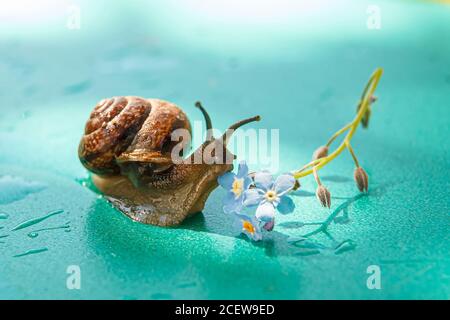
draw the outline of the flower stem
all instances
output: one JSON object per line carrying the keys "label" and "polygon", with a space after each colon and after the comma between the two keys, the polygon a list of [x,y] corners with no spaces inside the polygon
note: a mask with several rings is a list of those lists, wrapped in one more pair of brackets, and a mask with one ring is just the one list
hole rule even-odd
{"label": "flower stem", "polygon": [[[338,156],[342,151],[350,146],[350,142],[354,134],[364,115],[370,106],[371,99],[382,75],[383,71],[381,68],[377,68],[371,76],[363,91],[359,109],[356,116],[351,123],[348,124],[336,132],[328,141],[327,146],[329,146],[337,137],[347,131],[347,133],[342,143],[337,148],[337,149],[327,156],[310,162],[298,170],[293,172],[294,177],[297,179],[307,176],[319,170]],[[307,169],[311,167],[315,167],[312,169]]]}
{"label": "flower stem", "polygon": [[333,135],[329,140],[326,145],[328,148],[336,138],[340,135],[348,130],[352,125],[352,123],[350,123],[345,126],[345,127],[342,128]]}
{"label": "flower stem", "polygon": [[347,148],[351,154],[352,157],[354,161],[357,168],[359,168],[359,163],[357,158],[355,154],[353,149],[348,141],[346,143]]}
{"label": "flower stem", "polygon": [[321,187],[321,182],[319,177],[317,173],[316,167],[313,167],[313,174],[316,181],[319,187],[320,185]]}

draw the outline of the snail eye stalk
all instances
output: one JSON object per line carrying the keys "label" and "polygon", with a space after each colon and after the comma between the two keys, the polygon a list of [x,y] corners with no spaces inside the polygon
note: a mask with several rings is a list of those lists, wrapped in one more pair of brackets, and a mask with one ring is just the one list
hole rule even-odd
{"label": "snail eye stalk", "polygon": [[258,115],[253,117],[245,119],[244,119],[230,126],[225,132],[222,137],[223,145],[225,146],[228,144],[229,140],[234,132],[235,132],[235,130],[246,124],[257,121],[260,121],[261,119],[262,118]]}
{"label": "snail eye stalk", "polygon": [[205,119],[207,132],[206,141],[210,141],[214,138],[213,135],[212,128],[213,130],[211,118],[206,110],[202,105],[200,101],[197,101],[195,104],[196,107],[199,108],[203,115]]}

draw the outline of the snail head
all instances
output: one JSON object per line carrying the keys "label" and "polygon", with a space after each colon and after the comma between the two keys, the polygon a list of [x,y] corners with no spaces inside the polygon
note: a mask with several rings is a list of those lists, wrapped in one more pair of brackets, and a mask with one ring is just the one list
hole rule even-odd
{"label": "snail head", "polygon": [[232,169],[232,163],[236,156],[230,152],[227,148],[232,136],[238,128],[248,123],[260,120],[260,116],[256,116],[239,121],[231,125],[220,137],[216,138],[213,135],[213,128],[211,119],[208,113],[201,103],[197,101],[196,107],[200,109],[205,119],[207,132],[205,142],[193,153],[189,159],[192,163],[197,164],[201,163],[211,165],[225,166],[229,168],[226,172]]}

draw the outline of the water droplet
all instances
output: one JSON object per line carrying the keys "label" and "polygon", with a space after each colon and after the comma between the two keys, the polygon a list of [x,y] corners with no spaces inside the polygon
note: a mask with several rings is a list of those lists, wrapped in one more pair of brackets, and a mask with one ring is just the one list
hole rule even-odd
{"label": "water droplet", "polygon": [[20,200],[33,193],[39,192],[47,187],[43,184],[38,182],[32,181],[27,181],[20,177],[11,176],[7,175],[8,176],[0,176],[0,204],[8,204]]}
{"label": "water droplet", "polygon": [[68,95],[81,93],[89,89],[92,85],[91,81],[89,80],[85,80],[80,82],[64,87],[64,93]]}
{"label": "water droplet", "polygon": [[339,244],[335,247],[335,254],[340,254],[348,251],[353,250],[356,248],[356,243],[353,241],[349,239],[347,240],[345,240]]}
{"label": "water droplet", "polygon": [[6,219],[10,216],[6,213],[4,213],[0,212],[0,219]]}
{"label": "water droplet", "polygon": [[40,232],[45,231],[56,230],[61,229],[65,229],[65,232],[70,232],[70,222],[66,222],[64,225],[60,226],[44,228],[32,231],[33,232],[28,233],[28,236],[31,238],[36,238],[39,234]]}
{"label": "water droplet", "polygon": [[23,229],[36,224],[51,217],[52,216],[63,213],[65,211],[63,210],[57,210],[47,214],[47,215],[42,217],[29,220],[26,221],[21,223],[12,229],[12,231]]}
{"label": "water droplet", "polygon": [[31,113],[31,111],[29,110],[27,110],[22,113],[22,118],[26,119],[30,117]]}
{"label": "water droplet", "polygon": [[33,254],[36,254],[47,251],[49,250],[46,248],[40,248],[38,249],[32,249],[20,254],[15,255],[12,257],[21,257]]}

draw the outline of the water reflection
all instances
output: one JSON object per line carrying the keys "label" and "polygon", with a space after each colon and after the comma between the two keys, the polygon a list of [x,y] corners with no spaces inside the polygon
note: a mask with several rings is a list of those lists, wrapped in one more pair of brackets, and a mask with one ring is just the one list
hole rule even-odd
{"label": "water reflection", "polygon": [[[180,228],[163,228],[135,223],[115,210],[103,199],[96,199],[92,204],[87,220],[86,233],[89,248],[101,257],[106,269],[114,271],[114,278],[110,281],[118,281],[132,288],[134,292],[140,292],[139,299],[170,294],[171,298],[185,297],[188,292],[192,298],[236,298],[263,297],[280,298],[295,297],[298,289],[289,283],[300,283],[299,274],[279,275],[280,263],[276,257],[282,254],[292,254],[282,234],[275,233],[265,242],[257,245],[241,239],[208,231],[207,219],[198,215],[190,219]],[[276,273],[277,277],[272,276]]]}

